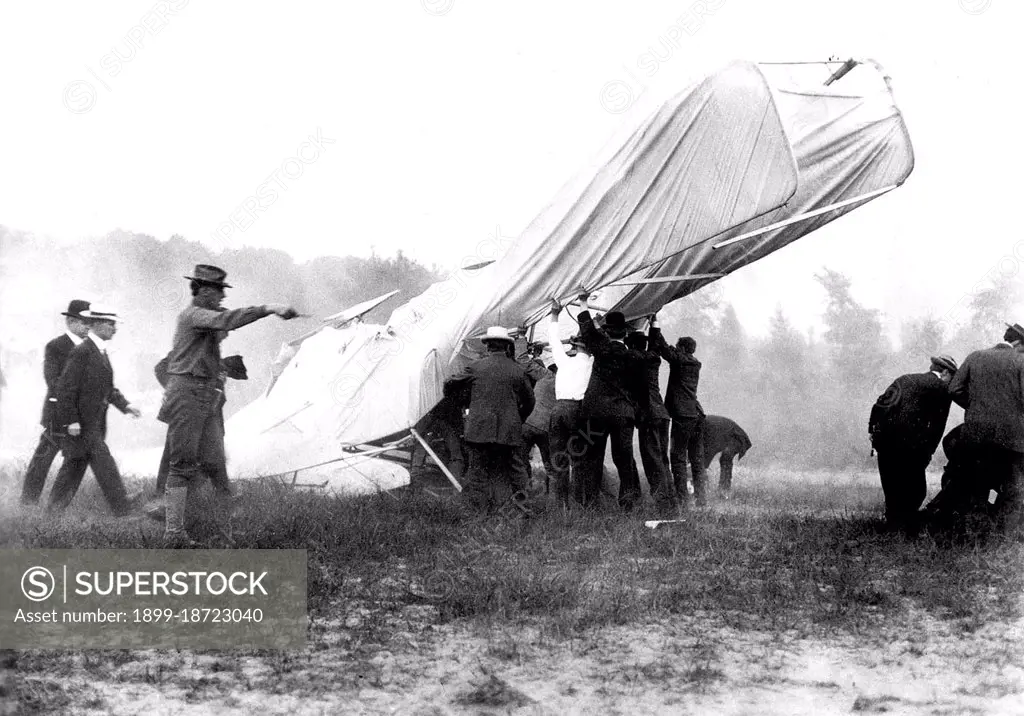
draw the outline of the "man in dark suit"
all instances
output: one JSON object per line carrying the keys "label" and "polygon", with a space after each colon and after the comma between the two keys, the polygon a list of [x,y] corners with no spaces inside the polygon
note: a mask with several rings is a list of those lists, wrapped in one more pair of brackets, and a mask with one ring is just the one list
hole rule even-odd
{"label": "man in dark suit", "polygon": [[108,405],[112,404],[122,412],[138,419],[140,412],[131,406],[114,384],[113,370],[106,352],[106,345],[116,333],[117,316],[114,310],[94,305],[80,315],[89,323],[89,335],[72,350],[56,387],[55,421],[68,435],[63,444],[64,460],[50,495],[49,509],[62,510],[69,505],[78,489],[87,467],[91,468],[112,511],[117,515],[127,514],[131,508],[118,468],[105,441],[107,424],[106,417]]}
{"label": "man in dark suit", "polygon": [[581,309],[577,319],[580,327],[580,336],[594,359],[590,380],[581,406],[586,419],[584,429],[588,444],[583,470],[582,499],[584,505],[594,505],[600,492],[605,450],[609,441],[620,484],[618,502],[623,510],[630,511],[641,498],[639,479],[633,455],[633,434],[639,409],[647,399],[647,378],[643,356],[627,347],[624,342],[629,328],[622,313],[613,310],[607,314],[603,332],[596,327],[589,311],[588,294],[581,294],[578,299]]}
{"label": "man in dark suit", "polygon": [[675,513],[677,503],[668,454],[671,419],[662,399],[659,381],[661,358],[658,352],[649,349],[647,335],[640,330],[627,335],[626,346],[643,356],[647,389],[645,399],[640,407],[637,422],[641,460],[649,486],[651,495],[659,512],[666,514]]}
{"label": "man in dark suit", "polygon": [[678,498],[683,505],[687,502],[686,477],[687,461],[690,465],[694,489],[694,497],[698,505],[706,504],[706,474],[704,463],[702,433],[705,414],[697,398],[701,363],[695,356],[696,341],[688,336],[679,339],[674,347],[667,344],[657,323],[657,317],[653,314],[649,333],[649,346],[666,360],[670,369],[665,404],[672,420],[670,456],[671,468]]}
{"label": "man in dark suit", "polygon": [[978,454],[989,468],[984,471],[990,481],[989,489],[996,491],[994,507],[1000,529],[1016,528],[1021,516],[1021,501],[1024,496],[1024,354],[1024,327],[1013,324],[1008,326],[1002,342],[991,348],[970,353],[948,386],[952,399],[965,410],[962,438],[967,447]]}
{"label": "man in dark suit", "polygon": [[526,488],[517,471],[514,461],[515,453],[524,450],[523,425],[535,406],[534,392],[524,370],[508,352],[515,343],[503,327],[490,327],[482,340],[488,355],[469,365],[463,373],[447,380],[444,394],[468,401],[469,412],[465,423],[465,442],[468,459],[467,481],[463,491],[464,500],[481,511],[492,511],[502,507]]}
{"label": "man in dark suit", "polygon": [[919,528],[918,511],[927,493],[925,471],[943,436],[952,398],[947,387],[957,370],[956,362],[947,355],[932,357],[929,372],[899,376],[877,400],[872,408],[869,420],[869,433],[878,458],[878,468],[886,503],[886,521],[893,528],[915,531]]}
{"label": "man in dark suit", "polygon": [[715,415],[707,415],[705,419],[702,434],[705,473],[716,455],[722,453],[719,460],[720,468],[718,494],[721,499],[728,500],[731,494],[731,487],[733,460],[742,458],[752,445],[751,441],[743,429],[734,421],[726,417]]}
{"label": "man in dark suit", "polygon": [[72,349],[85,338],[89,331],[89,326],[81,317],[82,311],[88,310],[91,305],[87,301],[77,299],[70,301],[67,311],[61,314],[65,316],[66,332],[45,344],[43,371],[47,389],[41,420],[43,432],[25,473],[21,498],[22,505],[36,505],[43,490],[47,476],[53,461],[60,450],[60,436],[55,429],[54,421],[55,389]]}

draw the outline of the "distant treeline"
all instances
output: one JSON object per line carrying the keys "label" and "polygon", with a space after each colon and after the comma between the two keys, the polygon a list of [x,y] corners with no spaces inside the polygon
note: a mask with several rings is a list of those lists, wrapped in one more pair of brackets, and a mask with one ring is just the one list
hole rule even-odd
{"label": "distant treeline", "polygon": [[[930,356],[947,352],[960,364],[970,351],[998,343],[1017,303],[1019,289],[1011,276],[971,295],[955,327],[929,316],[905,320],[897,350],[886,336],[879,311],[861,306],[852,296],[850,278],[826,268],[815,276],[823,290],[822,318],[826,330],[820,337],[799,330],[790,323],[783,306],[777,307],[767,337],[750,337],[742,328],[731,306],[721,301],[714,286],[665,307],[659,317],[667,336],[692,335],[699,341],[697,355],[703,362],[700,397],[707,413],[726,415],[738,421],[747,431],[755,445],[744,461],[781,464],[802,468],[842,468],[872,465],[866,429],[871,405],[898,374],[928,371]],[[947,430],[962,421],[962,411],[953,405]],[[940,465],[945,463],[940,453],[935,458]],[[663,385],[668,371],[663,368]]]}
{"label": "distant treeline", "polygon": [[[322,257],[298,264],[286,251],[245,247],[216,253],[200,243],[175,236],[163,241],[147,235],[120,232],[69,244],[14,232],[0,226],[0,357],[8,381],[27,395],[25,406],[12,416],[10,402],[19,391],[9,390],[4,394],[4,434],[19,433],[23,421],[34,438],[44,390],[42,379],[42,353],[45,343],[63,330],[62,312],[71,298],[84,297],[115,305],[123,320],[111,351],[119,385],[129,397],[142,395],[150,417],[159,403],[159,389],[151,368],[170,348],[175,317],[191,298],[185,278],[197,263],[213,263],[226,269],[230,285],[224,304],[227,308],[282,301],[321,318],[396,288],[402,292],[366,316],[369,321],[384,322],[395,307],[422,292],[441,277],[436,267],[426,267],[398,253],[395,257]],[[223,344],[223,354],[242,354],[249,369],[249,381],[229,381],[228,414],[239,408],[267,388],[270,365],[283,344],[319,324],[314,320],[281,321],[272,317],[230,334]],[[130,431],[138,434],[141,424],[132,424]],[[163,429],[156,423],[149,432],[158,433]]]}
{"label": "distant treeline", "polygon": [[[402,292],[370,314],[367,320],[383,323],[394,309],[443,277],[436,266],[428,268],[399,254],[391,258],[324,257],[297,264],[285,251],[250,248],[212,252],[205,245],[176,236],[164,241],[145,235],[118,232],[68,245],[0,229],[0,358],[9,383],[3,403],[3,437],[35,440],[43,389],[41,370],[43,344],[64,329],[60,314],[70,298],[85,297],[114,304],[123,318],[113,355],[119,386],[153,417],[161,396],[151,368],[169,350],[174,319],[190,298],[185,276],[198,263],[215,263],[228,271],[227,307],[284,301],[320,318],[396,288]],[[870,465],[866,426],[871,403],[898,374],[928,370],[928,356],[948,352],[960,363],[969,351],[996,343],[1018,295],[1012,277],[971,296],[962,324],[954,332],[933,317],[905,321],[898,351],[887,340],[879,312],[861,305],[853,298],[848,277],[826,268],[816,277],[822,287],[824,335],[816,336],[792,326],[783,307],[777,308],[767,337],[748,336],[716,284],[665,307],[658,316],[669,339],[692,334],[699,342],[697,354],[704,364],[699,395],[707,412],[732,417],[746,429],[755,445],[744,461],[781,463],[796,467],[837,468]],[[266,388],[270,366],[281,345],[318,324],[269,318],[231,334],[222,347],[225,355],[241,353],[249,367],[249,382],[229,381],[229,415]],[[153,419],[114,430],[113,444],[140,445],[162,442],[163,427]],[[954,407],[949,427],[960,421],[962,412]],[[668,367],[662,367],[662,385],[667,382]]]}

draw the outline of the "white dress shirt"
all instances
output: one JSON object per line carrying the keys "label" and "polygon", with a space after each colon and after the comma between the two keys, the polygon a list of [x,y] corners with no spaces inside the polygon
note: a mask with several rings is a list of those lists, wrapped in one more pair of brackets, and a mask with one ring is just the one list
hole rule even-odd
{"label": "white dress shirt", "polygon": [[555,387],[556,399],[563,400],[582,400],[590,380],[593,363],[593,356],[579,351],[573,357],[567,354],[561,340],[558,328],[557,318],[552,314],[548,327],[548,338],[554,361],[558,368],[555,378]]}
{"label": "white dress shirt", "polygon": [[70,331],[66,330],[66,335],[68,336],[75,346],[79,345],[84,340],[78,336]]}

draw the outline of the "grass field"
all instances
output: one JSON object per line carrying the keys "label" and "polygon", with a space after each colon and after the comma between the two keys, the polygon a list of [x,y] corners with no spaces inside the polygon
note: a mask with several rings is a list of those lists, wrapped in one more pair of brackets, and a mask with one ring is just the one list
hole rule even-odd
{"label": "grass field", "polygon": [[[897,711],[901,713],[1024,713],[1024,650],[1021,609],[1024,592],[1024,545],[1009,539],[938,541],[927,533],[915,540],[881,530],[878,477],[864,473],[799,473],[776,469],[738,468],[733,500],[689,512],[686,523],[646,529],[644,514],[625,516],[613,510],[566,515],[541,507],[531,520],[508,514],[487,520],[465,514],[449,497],[411,491],[346,500],[296,493],[274,485],[242,485],[236,537],[240,548],[303,548],[308,550],[309,646],[301,652],[231,651],[26,652],[19,655],[14,688],[24,713],[248,713],[258,707],[262,713],[830,713]],[[0,546],[7,547],[159,547],[160,526],[143,520],[120,522],[108,517],[97,493],[84,494],[61,521],[15,507],[16,467],[1,474]],[[199,538],[213,534],[213,525],[201,522],[193,528]]]}

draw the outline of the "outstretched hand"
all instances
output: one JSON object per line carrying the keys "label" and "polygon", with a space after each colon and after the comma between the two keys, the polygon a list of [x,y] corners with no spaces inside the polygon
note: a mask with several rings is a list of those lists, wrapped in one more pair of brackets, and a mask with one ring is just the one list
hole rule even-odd
{"label": "outstretched hand", "polygon": [[267,309],[284,320],[289,320],[298,316],[300,314],[293,308],[285,304],[275,303],[273,304],[267,304]]}
{"label": "outstretched hand", "polygon": [[560,313],[562,306],[554,299],[552,299],[551,302],[550,314],[557,317]]}

